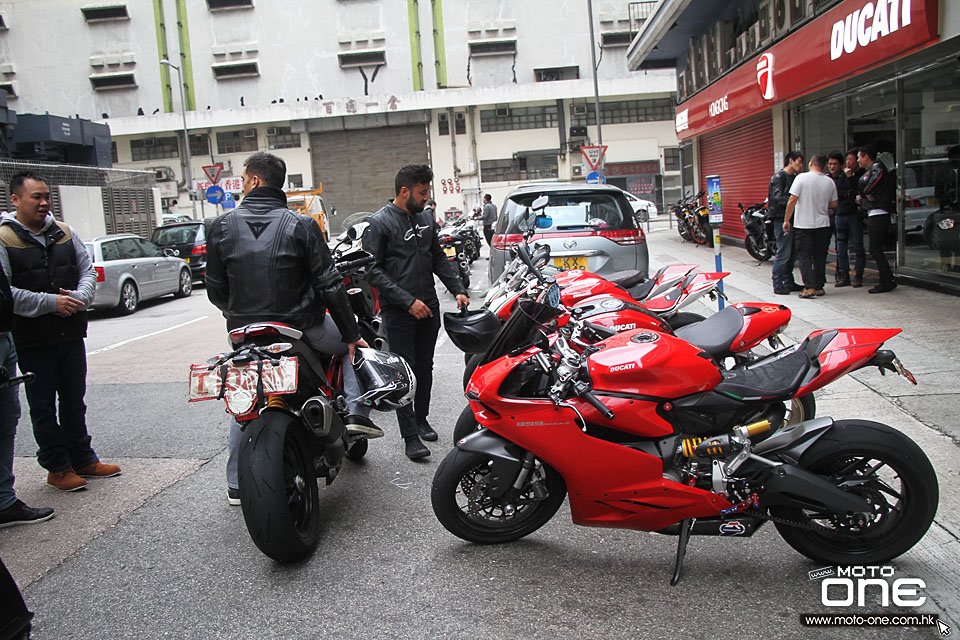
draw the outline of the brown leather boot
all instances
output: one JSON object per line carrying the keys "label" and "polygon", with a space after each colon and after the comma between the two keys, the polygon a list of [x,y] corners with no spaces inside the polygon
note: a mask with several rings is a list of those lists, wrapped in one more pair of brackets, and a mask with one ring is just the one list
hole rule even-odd
{"label": "brown leather boot", "polygon": [[120,475],[121,469],[118,465],[110,464],[104,464],[98,461],[77,470],[78,475],[88,477],[111,477]]}
{"label": "brown leather boot", "polygon": [[78,476],[72,468],[68,468],[62,471],[48,473],[47,483],[59,490],[64,491],[76,491],[85,488],[87,484],[86,480]]}
{"label": "brown leather boot", "polygon": [[836,278],[835,287],[842,287],[851,286],[851,279],[849,273],[838,273]]}
{"label": "brown leather boot", "polygon": [[851,283],[852,288],[859,288],[863,286],[863,273],[855,273]]}

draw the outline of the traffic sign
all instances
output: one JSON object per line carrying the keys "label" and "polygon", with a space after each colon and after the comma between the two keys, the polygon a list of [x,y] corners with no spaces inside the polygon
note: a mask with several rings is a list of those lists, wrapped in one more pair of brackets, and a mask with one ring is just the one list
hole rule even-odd
{"label": "traffic sign", "polygon": [[204,166],[202,168],[209,181],[215,185],[218,183],[224,166],[222,163]]}
{"label": "traffic sign", "polygon": [[605,176],[600,175],[600,172],[594,171],[587,175],[586,180],[586,184],[606,184],[606,180]]}
{"label": "traffic sign", "polygon": [[207,201],[213,204],[219,204],[222,200],[224,196],[224,191],[220,186],[213,185],[207,189],[205,193]]}
{"label": "traffic sign", "polygon": [[580,149],[588,164],[592,170],[596,171],[608,147],[606,144],[601,146],[581,146]]}

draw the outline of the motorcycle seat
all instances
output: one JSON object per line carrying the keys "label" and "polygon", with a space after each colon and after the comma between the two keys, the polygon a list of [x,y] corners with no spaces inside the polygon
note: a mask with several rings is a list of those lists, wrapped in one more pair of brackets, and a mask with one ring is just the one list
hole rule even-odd
{"label": "motorcycle seat", "polygon": [[722,382],[715,387],[713,391],[741,400],[787,400],[795,395],[812,365],[811,356],[803,344],[799,349],[785,356],[774,355],[756,363],[724,372]]}
{"label": "motorcycle seat", "polygon": [[628,292],[634,300],[645,300],[650,294],[656,284],[656,280],[652,279],[649,279],[633,287],[629,288]]}
{"label": "motorcycle seat", "polygon": [[645,280],[645,276],[643,272],[636,270],[625,270],[623,271],[618,271],[604,277],[607,281],[620,286],[625,289],[629,289]]}
{"label": "motorcycle seat", "polygon": [[698,347],[712,356],[719,359],[729,354],[731,350],[731,345],[740,333],[744,325],[743,316],[737,307],[728,306],[717,313],[701,321],[676,329],[674,333],[679,338]]}

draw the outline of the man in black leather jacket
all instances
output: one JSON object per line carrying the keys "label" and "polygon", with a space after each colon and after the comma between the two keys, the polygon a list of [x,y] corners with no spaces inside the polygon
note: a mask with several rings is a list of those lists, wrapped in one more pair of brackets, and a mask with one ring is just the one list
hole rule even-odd
{"label": "man in black leather jacket", "polygon": [[[283,160],[271,154],[259,152],[246,159],[243,175],[243,200],[241,205],[215,219],[209,227],[207,242],[206,290],[210,301],[223,312],[229,330],[255,322],[268,321],[288,324],[304,332],[304,339],[320,352],[352,356],[355,346],[365,347],[343,285],[343,277],[337,270],[319,227],[313,219],[288,209],[283,191],[286,169]],[[348,432],[365,434],[368,438],[382,436],[383,432],[368,419],[369,409],[354,401],[360,394],[353,367],[344,366],[344,389],[350,409],[346,422]],[[230,452],[227,469],[229,504],[240,504],[236,466],[241,436],[238,423],[234,420],[231,427]]]}
{"label": "man in black leather jacket", "polygon": [[371,224],[362,237],[364,248],[376,257],[376,265],[370,269],[370,281],[378,290],[383,306],[383,315],[391,350],[406,359],[417,377],[417,389],[414,404],[397,409],[397,417],[407,456],[414,460],[429,456],[430,452],[420,439],[435,441],[439,437],[427,421],[432,385],[433,358],[440,325],[439,303],[434,282],[434,273],[438,276],[450,292],[456,296],[458,306],[468,305],[469,300],[454,264],[448,260],[440,247],[432,214],[424,211],[424,205],[428,201],[433,173],[426,165],[407,165],[399,171],[395,180],[396,198],[366,220]]}
{"label": "man in black leather jacket", "polygon": [[803,169],[803,156],[797,152],[791,152],[786,155],[784,167],[771,177],[768,189],[768,218],[773,221],[773,227],[777,243],[777,251],[773,261],[772,276],[774,292],[779,295],[788,295],[792,292],[799,291],[803,288],[795,281],[793,275],[795,260],[794,234],[783,232],[783,223],[786,207],[790,197],[790,188],[796,175]]}
{"label": "man in black leather jacket", "polygon": [[894,180],[882,162],[878,161],[876,148],[871,145],[865,145],[859,148],[858,165],[867,171],[859,178],[860,207],[867,212],[867,225],[870,257],[877,262],[879,277],[879,284],[870,289],[868,293],[882,293],[892,291],[897,285],[884,251],[884,245],[891,223],[891,215],[896,209]]}

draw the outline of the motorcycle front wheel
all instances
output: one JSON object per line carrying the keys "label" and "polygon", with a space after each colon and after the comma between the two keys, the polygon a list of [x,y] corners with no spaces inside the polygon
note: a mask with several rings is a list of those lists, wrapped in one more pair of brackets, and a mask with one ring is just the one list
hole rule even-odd
{"label": "motorcycle front wheel", "polygon": [[871,507],[865,524],[856,523],[854,518],[841,518],[813,510],[782,507],[771,509],[773,515],[813,526],[809,530],[778,522],[774,525],[785,541],[800,553],[818,562],[833,565],[880,565],[906,552],[920,540],[931,525],[937,509],[939,490],[936,474],[923,450],[907,436],[884,424],[865,420],[843,420],[837,422],[800,457],[799,466],[868,500]]}
{"label": "motorcycle front wheel", "polygon": [[310,445],[302,427],[295,417],[280,411],[266,411],[246,428],[240,449],[238,465],[241,506],[247,529],[257,547],[266,555],[279,562],[293,562],[312,552],[318,543],[320,531],[319,489]]}
{"label": "motorcycle front wheel", "polygon": [[744,239],[744,246],[750,256],[759,262],[763,262],[769,259],[771,256],[768,250],[766,239],[758,239],[753,233],[748,233]]}
{"label": "motorcycle front wheel", "polygon": [[678,232],[682,239],[686,241],[693,241],[693,237],[691,233],[690,226],[689,222],[684,218],[680,218],[678,221]]}
{"label": "motorcycle front wheel", "polygon": [[[479,544],[496,544],[514,541],[536,531],[556,513],[566,494],[565,484],[559,474],[539,461],[518,494],[511,498],[495,498],[487,494],[493,460],[484,453],[463,451],[455,448],[447,455],[438,468],[432,484],[431,497],[434,513],[442,525],[453,534],[465,540]],[[542,490],[546,490],[546,496],[538,497]],[[538,490],[534,489],[533,483],[538,483]]]}

